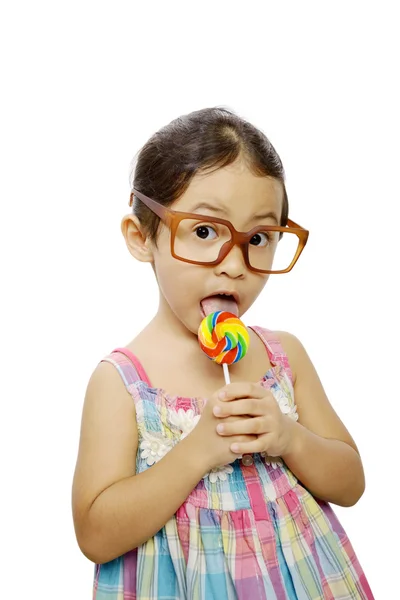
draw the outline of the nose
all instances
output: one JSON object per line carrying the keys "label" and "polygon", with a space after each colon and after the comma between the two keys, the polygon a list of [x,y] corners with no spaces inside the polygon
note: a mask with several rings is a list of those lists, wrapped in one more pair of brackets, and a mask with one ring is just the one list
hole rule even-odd
{"label": "nose", "polygon": [[241,248],[236,244],[230,251],[223,261],[214,267],[216,275],[225,275],[233,279],[242,278],[246,275],[247,269],[244,258]]}

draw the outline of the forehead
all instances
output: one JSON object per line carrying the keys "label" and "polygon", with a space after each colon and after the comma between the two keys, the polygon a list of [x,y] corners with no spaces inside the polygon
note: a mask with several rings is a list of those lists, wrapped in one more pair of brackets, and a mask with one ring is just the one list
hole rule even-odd
{"label": "forehead", "polygon": [[[210,214],[229,219],[239,227],[250,220],[257,213],[274,212],[279,221],[282,212],[283,196],[283,186],[279,181],[271,177],[254,175],[243,162],[239,161],[210,173],[199,173],[195,175],[186,191],[173,205],[173,209],[188,212],[197,212],[203,214]],[[200,206],[203,202],[219,210],[215,212]],[[199,210],[196,205],[200,205]]]}

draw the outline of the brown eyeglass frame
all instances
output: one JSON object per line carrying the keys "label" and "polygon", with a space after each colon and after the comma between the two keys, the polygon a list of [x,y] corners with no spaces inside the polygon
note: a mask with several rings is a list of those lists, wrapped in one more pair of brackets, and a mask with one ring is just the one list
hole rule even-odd
{"label": "brown eyeglass frame", "polygon": [[[282,274],[291,271],[298,260],[308,240],[309,231],[289,219],[287,227],[275,226],[258,226],[247,232],[240,232],[235,229],[230,221],[208,215],[203,215],[196,213],[190,213],[172,210],[166,207],[136,190],[132,189],[130,197],[129,206],[133,206],[133,198],[136,197],[148,207],[152,212],[156,214],[165,225],[170,229],[171,235],[171,254],[174,258],[187,263],[203,266],[214,266],[220,264],[236,244],[241,248],[245,263],[248,269],[254,272],[269,274]],[[185,219],[204,220],[208,222],[221,224],[226,226],[231,231],[231,240],[223,245],[216,260],[211,262],[203,262],[186,259],[175,254],[174,249],[174,245],[175,235],[180,222]],[[253,268],[249,261],[248,252],[248,245],[252,237],[260,231],[274,231],[282,233],[287,232],[293,233],[298,237],[299,241],[296,253],[289,267],[284,270],[275,271]]]}

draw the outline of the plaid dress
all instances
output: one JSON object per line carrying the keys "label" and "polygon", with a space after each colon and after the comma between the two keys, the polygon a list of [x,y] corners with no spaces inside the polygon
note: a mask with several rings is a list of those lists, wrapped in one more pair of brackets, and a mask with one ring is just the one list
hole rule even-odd
{"label": "plaid dress", "polygon": [[[215,469],[203,478],[176,513],[156,535],[139,547],[107,563],[95,566],[93,600],[372,600],[373,595],[349,540],[329,504],[317,500],[305,489],[281,460],[254,454],[252,466],[245,466],[240,458],[229,466]],[[138,360],[127,349],[119,348],[103,359],[116,367],[135,403],[139,438],[135,472],[140,473],[159,460],[197,424],[204,402],[200,399],[168,396],[162,389],[152,388]],[[273,393],[283,412],[297,420],[290,366],[283,349],[270,331],[253,327],[265,344],[272,366],[263,379],[262,385]]]}

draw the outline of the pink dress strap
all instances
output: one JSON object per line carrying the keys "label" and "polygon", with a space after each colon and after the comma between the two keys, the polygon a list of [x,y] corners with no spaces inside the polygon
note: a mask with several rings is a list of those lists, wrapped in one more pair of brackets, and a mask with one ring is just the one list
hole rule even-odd
{"label": "pink dress strap", "polygon": [[127,348],[116,348],[115,350],[101,360],[101,362],[107,362],[111,364],[116,368],[122,379],[127,390],[131,395],[136,404],[140,396],[137,391],[137,382],[141,381],[148,385],[151,389],[152,386],[146,373],[138,358]]}
{"label": "pink dress strap", "polygon": [[135,369],[138,376],[137,380],[140,380],[146,383],[151,387],[153,387],[142,365],[137,356],[132,353],[132,351],[126,348],[119,347],[119,348],[114,349],[113,353],[119,352],[126,356],[132,363]]}
{"label": "pink dress strap", "polygon": [[293,375],[286,352],[284,350],[281,343],[274,332],[270,330],[257,326],[252,326],[251,328],[261,339],[265,345],[270,359],[271,363],[275,365],[280,365],[287,373],[293,385]]}

